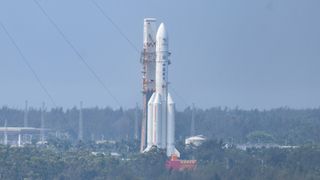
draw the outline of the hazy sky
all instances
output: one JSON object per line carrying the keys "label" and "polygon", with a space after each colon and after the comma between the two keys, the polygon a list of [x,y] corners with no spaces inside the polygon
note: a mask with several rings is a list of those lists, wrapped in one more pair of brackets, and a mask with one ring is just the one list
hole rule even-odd
{"label": "hazy sky", "polygon": [[[166,24],[170,38],[170,48],[172,53],[169,79],[174,89],[172,95],[180,110],[193,102],[199,107],[206,108],[214,106],[224,106],[246,108],[271,108],[285,106],[296,108],[320,107],[320,0],[312,0],[175,0],[95,0],[140,50],[142,45],[143,17],[154,17]],[[110,95],[105,91],[41,12],[32,0],[0,0],[0,21],[5,25],[49,92],[59,106],[70,107],[77,105],[81,99],[85,106],[107,106],[118,107]],[[38,0],[41,4],[107,86],[123,107],[129,108],[141,103],[141,65],[139,61],[140,56],[96,8],[89,0]],[[40,106],[42,101],[52,105],[2,29],[0,29],[0,106],[23,107],[26,99],[34,106]]]}

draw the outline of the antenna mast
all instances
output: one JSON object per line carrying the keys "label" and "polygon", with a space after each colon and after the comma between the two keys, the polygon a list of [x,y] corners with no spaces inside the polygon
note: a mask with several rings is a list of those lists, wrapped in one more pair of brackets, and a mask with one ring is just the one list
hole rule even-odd
{"label": "antenna mast", "polygon": [[8,144],[8,140],[7,129],[7,119],[5,119],[5,124],[4,125],[5,129],[4,134],[4,145],[7,145]]}
{"label": "antenna mast", "polygon": [[41,111],[41,122],[40,137],[40,141],[43,143],[45,140],[45,135],[44,131],[45,123],[44,119],[45,109],[45,104],[43,101]]}
{"label": "antenna mast", "polygon": [[80,104],[79,115],[79,126],[78,139],[79,141],[83,141],[83,118],[82,109],[83,103],[81,100]]}
{"label": "antenna mast", "polygon": [[24,118],[24,127],[28,127],[28,101],[25,101],[25,105]]}
{"label": "antenna mast", "polygon": [[191,123],[190,135],[193,136],[195,135],[195,106],[193,102],[192,106],[192,110]]}

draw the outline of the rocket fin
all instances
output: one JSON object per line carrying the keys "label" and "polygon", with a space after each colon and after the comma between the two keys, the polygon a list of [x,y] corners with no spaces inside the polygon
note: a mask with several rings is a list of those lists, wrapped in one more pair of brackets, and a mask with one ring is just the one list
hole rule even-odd
{"label": "rocket fin", "polygon": [[152,146],[150,146],[148,145],[145,149],[144,151],[143,149],[143,153],[147,152],[151,150]]}
{"label": "rocket fin", "polygon": [[175,148],[174,150],[174,154],[178,156],[176,157],[180,157],[180,152]]}

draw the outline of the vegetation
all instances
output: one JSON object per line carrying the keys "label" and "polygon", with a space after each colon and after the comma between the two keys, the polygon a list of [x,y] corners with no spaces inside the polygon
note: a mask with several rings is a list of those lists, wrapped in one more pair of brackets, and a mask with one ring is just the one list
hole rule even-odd
{"label": "vegetation", "polygon": [[[37,148],[33,146],[19,148],[0,146],[0,179],[77,179],[81,180],[100,179],[168,179],[176,180],[174,179],[241,179],[245,180],[252,179],[311,179],[320,179],[320,147],[313,145],[304,146],[297,148],[287,149],[273,148],[249,149],[245,151],[240,150],[233,147],[228,147],[221,141],[213,140],[209,140],[199,147],[180,147],[182,152],[186,158],[194,157],[199,161],[196,169],[192,171],[174,171],[165,169],[165,162],[167,158],[164,151],[157,149],[144,154],[130,152],[126,157],[116,157],[106,153],[93,154],[95,149],[105,153],[109,148],[106,146],[103,148],[96,146],[90,146],[90,143],[86,144],[82,144],[82,149],[75,145],[64,151],[58,147],[55,149],[47,147],[45,148]],[[122,142],[127,147],[130,143]]]}
{"label": "vegetation", "polygon": [[[37,148],[35,142],[23,148],[0,146],[0,179],[86,179],[181,179],[291,179],[320,179],[320,118],[320,108],[297,110],[285,108],[272,109],[267,111],[230,109],[226,108],[214,108],[203,110],[197,109],[195,113],[196,127],[196,133],[205,135],[210,140],[198,147],[184,145],[184,139],[190,135],[191,108],[176,113],[176,123],[177,147],[181,153],[183,159],[194,159],[198,161],[197,168],[192,171],[174,171],[165,169],[165,162],[167,158],[164,151],[157,149],[143,154],[139,153],[139,141],[133,139],[135,114],[135,109],[124,110],[120,109],[115,110],[108,108],[88,108],[83,110],[84,120],[84,142],[77,140],[79,110],[75,108],[64,110],[60,107],[46,112],[45,117],[46,128],[66,134],[62,138],[48,137],[48,145]],[[8,119],[8,126],[23,126],[23,111],[2,106],[0,110],[0,119],[4,124],[4,119]],[[243,144],[245,143],[274,143],[284,145],[296,145],[290,148],[253,148],[242,150],[236,148],[236,144]],[[40,109],[29,109],[29,126],[40,127]],[[92,140],[106,139],[98,143]]]}
{"label": "vegetation", "polygon": [[[196,133],[204,135],[207,137],[221,139],[227,142],[237,143],[256,142],[271,142],[281,144],[299,145],[313,143],[320,143],[320,108],[296,110],[287,108],[281,108],[261,111],[257,110],[246,110],[223,108],[218,107],[204,110],[198,109],[195,112],[195,127]],[[119,141],[122,140],[132,140],[134,132],[135,109],[122,110],[124,109],[99,108],[88,108],[83,110],[84,128],[84,134],[85,140],[110,139]],[[66,132],[73,143],[77,140],[79,110],[75,107],[71,109],[54,108],[46,112],[45,117],[45,127],[62,132]],[[176,112],[176,138],[182,141],[190,135],[191,114],[192,110],[188,108],[183,111]],[[8,126],[23,126],[23,110],[14,109],[3,106],[0,110],[0,124],[4,124],[4,120],[8,119]],[[40,127],[40,109],[31,108],[29,111],[29,125],[35,127]],[[141,115],[141,110],[137,113]],[[142,118],[138,117],[139,121]]]}

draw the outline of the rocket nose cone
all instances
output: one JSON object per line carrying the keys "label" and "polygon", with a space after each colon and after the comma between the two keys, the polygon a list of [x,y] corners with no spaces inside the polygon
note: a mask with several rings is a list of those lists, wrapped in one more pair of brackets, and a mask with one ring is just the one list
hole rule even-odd
{"label": "rocket nose cone", "polygon": [[157,34],[157,39],[160,38],[164,39],[168,39],[168,34],[165,27],[164,23],[161,23],[158,29]]}

